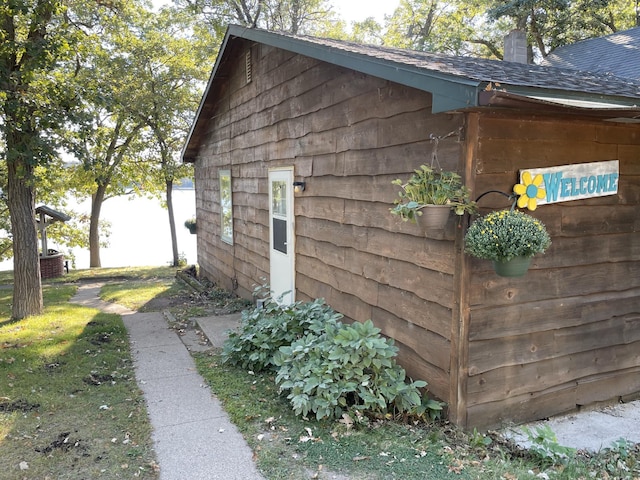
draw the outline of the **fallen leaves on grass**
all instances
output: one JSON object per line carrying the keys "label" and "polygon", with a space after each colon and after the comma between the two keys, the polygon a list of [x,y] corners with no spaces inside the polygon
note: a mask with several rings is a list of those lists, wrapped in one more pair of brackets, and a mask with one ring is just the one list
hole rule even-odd
{"label": "fallen leaves on grass", "polygon": [[308,435],[306,435],[300,436],[299,441],[301,443],[305,443],[311,441],[318,442],[322,442],[321,438],[314,437],[311,429],[307,427],[305,427],[305,431],[306,431]]}

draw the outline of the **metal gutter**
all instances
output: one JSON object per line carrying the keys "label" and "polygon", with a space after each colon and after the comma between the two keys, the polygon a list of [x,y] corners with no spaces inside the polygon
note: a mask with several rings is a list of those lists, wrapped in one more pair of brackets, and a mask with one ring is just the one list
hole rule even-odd
{"label": "metal gutter", "polygon": [[[607,95],[556,89],[547,89],[533,86],[503,85],[495,91],[511,95],[516,95],[529,98],[556,104],[575,107],[593,109],[633,109],[640,107],[640,99],[626,97],[615,95]],[[482,100],[478,104],[483,105]]]}

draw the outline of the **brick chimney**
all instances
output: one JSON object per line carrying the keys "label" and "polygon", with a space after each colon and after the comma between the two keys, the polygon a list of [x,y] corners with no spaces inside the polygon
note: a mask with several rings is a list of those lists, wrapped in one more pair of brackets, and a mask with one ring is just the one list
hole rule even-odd
{"label": "brick chimney", "polygon": [[523,30],[513,30],[505,36],[504,43],[504,56],[503,60],[506,61],[528,64],[528,58],[526,34]]}

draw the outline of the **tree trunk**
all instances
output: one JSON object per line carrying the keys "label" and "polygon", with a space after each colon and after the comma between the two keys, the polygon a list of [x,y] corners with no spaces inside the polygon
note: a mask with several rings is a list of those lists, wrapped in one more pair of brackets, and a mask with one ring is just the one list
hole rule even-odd
{"label": "tree trunk", "polygon": [[[21,319],[29,316],[41,314],[44,309],[43,304],[39,257],[38,252],[38,239],[34,209],[35,205],[33,189],[31,183],[31,176],[32,168],[27,164],[17,159],[7,163],[8,171],[8,194],[7,201],[11,219],[13,239],[14,273],[14,286],[13,295],[12,318]],[[6,149],[12,148],[11,142],[8,138]]]}
{"label": "tree trunk", "polygon": [[176,267],[179,266],[179,259],[176,229],[172,195],[173,187],[173,180],[166,180],[166,196],[167,208],[169,216],[169,221],[172,247],[173,261],[172,266]]}
{"label": "tree trunk", "polygon": [[101,209],[105,197],[106,185],[99,185],[96,191],[92,196],[89,234],[90,268],[101,268],[100,251],[100,246],[99,225]]}

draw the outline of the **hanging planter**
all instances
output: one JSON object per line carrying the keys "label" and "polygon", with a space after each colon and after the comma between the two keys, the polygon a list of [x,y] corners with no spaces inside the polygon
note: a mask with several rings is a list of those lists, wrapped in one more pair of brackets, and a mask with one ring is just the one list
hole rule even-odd
{"label": "hanging planter", "polygon": [[500,261],[494,260],[493,263],[494,270],[497,275],[504,277],[520,277],[525,275],[529,268],[532,258],[532,257],[519,256],[506,261]]}
{"label": "hanging planter", "polygon": [[392,183],[401,187],[395,207],[389,209],[392,214],[400,216],[403,221],[418,222],[418,217],[426,233],[444,230],[451,210],[458,215],[462,215],[466,212],[471,213],[475,211],[476,207],[475,202],[470,200],[468,189],[462,185],[461,177],[456,172],[442,171],[437,171],[427,165],[423,165],[415,171],[405,184],[401,179],[396,179]]}
{"label": "hanging planter", "polygon": [[194,219],[187,219],[184,224],[191,234],[196,234],[196,220]]}
{"label": "hanging planter", "polygon": [[417,222],[421,227],[426,236],[431,232],[443,231],[445,228],[449,218],[451,209],[449,205],[427,205],[421,210],[421,214],[417,218]]}
{"label": "hanging planter", "polygon": [[528,270],[532,257],[538,253],[543,253],[552,243],[543,223],[533,217],[517,210],[503,210],[491,213],[474,221],[469,228],[465,236],[465,252],[478,258],[492,260],[496,273],[501,276],[508,277],[516,277],[523,276]]}

